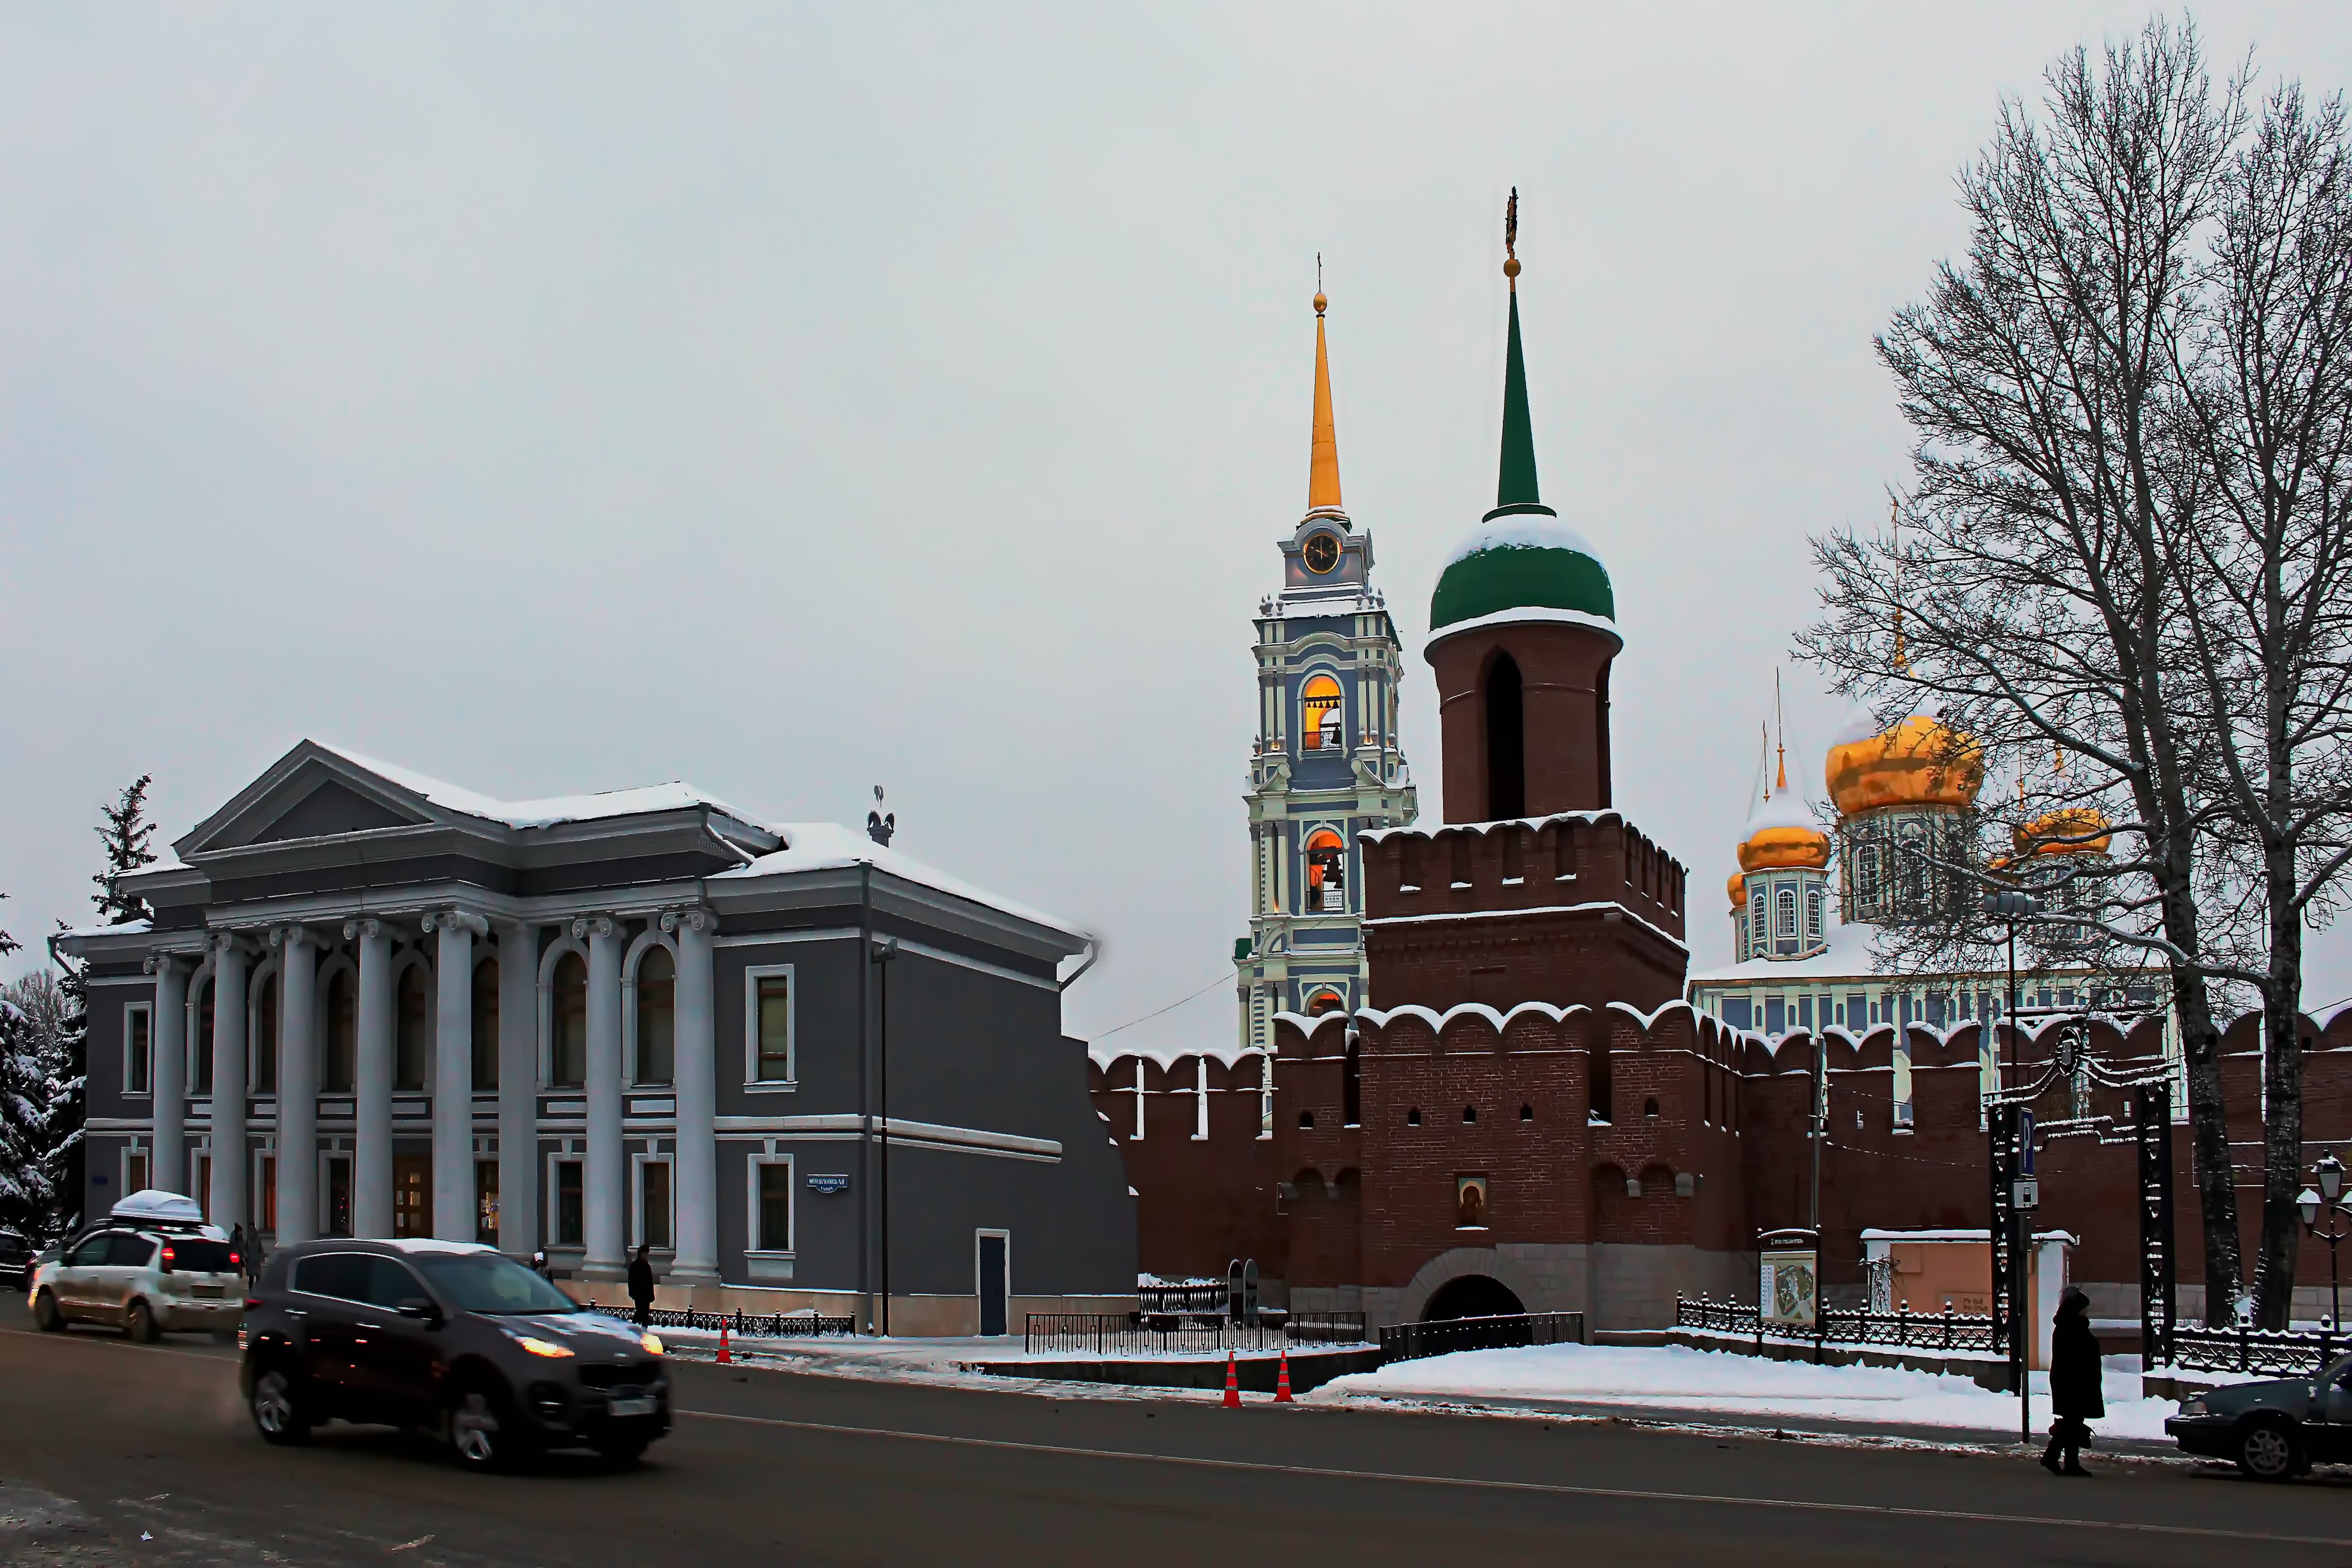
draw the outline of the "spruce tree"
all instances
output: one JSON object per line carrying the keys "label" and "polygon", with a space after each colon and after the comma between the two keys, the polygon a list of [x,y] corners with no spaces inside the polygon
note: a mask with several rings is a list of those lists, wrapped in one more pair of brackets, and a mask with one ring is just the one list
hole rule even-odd
{"label": "spruce tree", "polygon": [[152,774],[143,774],[124,789],[113,806],[101,806],[102,824],[95,829],[104,847],[107,868],[92,879],[99,889],[92,900],[104,924],[121,924],[152,918],[152,912],[136,895],[124,895],[118,886],[121,877],[159,858],[150,846],[156,826],[145,818],[146,800]]}

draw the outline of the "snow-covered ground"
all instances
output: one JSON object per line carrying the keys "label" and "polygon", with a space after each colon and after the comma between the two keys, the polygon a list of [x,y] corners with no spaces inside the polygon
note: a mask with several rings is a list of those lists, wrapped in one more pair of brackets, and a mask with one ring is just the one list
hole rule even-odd
{"label": "snow-covered ground", "polygon": [[[1685,1349],[1561,1345],[1466,1352],[1409,1362],[1332,1381],[1311,1396],[1317,1402],[1395,1396],[1532,1399],[1694,1412],[2014,1432],[2019,1410],[2015,1395],[1988,1392],[1966,1378],[1895,1369],[1823,1366]],[[2093,1423],[2094,1432],[2122,1437],[2164,1439],[2163,1419],[2178,1408],[2173,1401],[2141,1397],[2139,1381],[2134,1358],[2110,1358],[2105,1386],[2105,1419]],[[2046,1430],[2050,1418],[2046,1373],[2033,1374],[2036,1427]]]}

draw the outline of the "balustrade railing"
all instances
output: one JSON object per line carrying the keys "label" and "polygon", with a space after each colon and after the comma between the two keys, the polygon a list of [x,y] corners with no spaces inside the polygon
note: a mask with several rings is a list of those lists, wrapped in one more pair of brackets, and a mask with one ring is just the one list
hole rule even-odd
{"label": "balustrade railing", "polygon": [[1551,1312],[1434,1321],[1386,1326],[1379,1331],[1383,1363],[1387,1363],[1474,1350],[1586,1342],[1585,1317],[1582,1312]]}
{"label": "balustrade railing", "polygon": [[1755,1306],[1733,1301],[1715,1301],[1704,1296],[1696,1300],[1676,1299],[1676,1327],[1740,1337],[1829,1343],[1881,1345],[1896,1348],[1990,1353],[1993,1348],[1991,1318],[1955,1312],[1915,1313],[1904,1308],[1893,1312],[1823,1308],[1817,1325],[1760,1322]]}
{"label": "balustrade railing", "polygon": [[[753,1314],[655,1309],[647,1314],[651,1327],[719,1331],[723,1323],[732,1336],[799,1337],[855,1334],[857,1331],[855,1317],[828,1317],[807,1314]],[[633,1307],[602,1305],[591,1300],[583,1304],[589,1310],[612,1318],[634,1321],[636,1315]]]}
{"label": "balustrade railing", "polygon": [[1256,1324],[1229,1321],[1218,1314],[1139,1313],[1126,1314],[1027,1314],[1024,1328],[1024,1353],[1162,1354],[1218,1354],[1227,1352],[1264,1352],[1308,1343],[1343,1345],[1368,1342],[1362,1313],[1294,1314],[1279,1323],[1271,1317]]}
{"label": "balustrade railing", "polygon": [[2339,1329],[2271,1331],[2247,1327],[2218,1328],[2184,1325],[2174,1327],[2168,1370],[2179,1372],[2210,1372],[2248,1377],[2314,1375],[2352,1348],[2352,1339]]}

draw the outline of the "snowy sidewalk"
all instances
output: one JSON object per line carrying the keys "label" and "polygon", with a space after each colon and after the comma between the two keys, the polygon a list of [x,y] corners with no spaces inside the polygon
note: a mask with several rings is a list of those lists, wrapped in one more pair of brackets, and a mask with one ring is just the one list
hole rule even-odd
{"label": "snowy sidewalk", "polygon": [[[1829,1431],[1895,1431],[1988,1438],[2018,1431],[2018,1401],[2013,1394],[1990,1392],[1963,1377],[1864,1366],[1820,1366],[1682,1348],[1562,1345],[1467,1352],[1409,1362],[1336,1380],[1309,1397],[1316,1404],[1444,1404],[1570,1412],[1742,1418],[1747,1424],[1792,1423]],[[2093,1426],[2101,1436],[2165,1444],[2163,1419],[2177,1408],[2173,1401],[2141,1397],[2137,1373],[2108,1366],[2104,1391],[2108,1415]],[[2046,1373],[2033,1373],[2035,1426],[2045,1431],[2050,1420]]]}

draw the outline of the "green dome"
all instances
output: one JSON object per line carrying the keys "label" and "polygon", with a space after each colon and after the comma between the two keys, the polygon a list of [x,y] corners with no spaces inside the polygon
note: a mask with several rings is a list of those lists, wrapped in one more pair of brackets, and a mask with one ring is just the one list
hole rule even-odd
{"label": "green dome", "polygon": [[1518,609],[1550,609],[1579,613],[1613,621],[1613,594],[1608,573],[1588,542],[1574,529],[1559,521],[1549,507],[1530,506],[1492,512],[1454,553],[1437,583],[1431,604],[1430,629],[1433,633],[1449,626]]}

